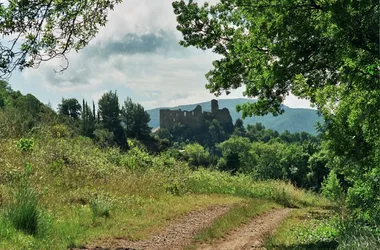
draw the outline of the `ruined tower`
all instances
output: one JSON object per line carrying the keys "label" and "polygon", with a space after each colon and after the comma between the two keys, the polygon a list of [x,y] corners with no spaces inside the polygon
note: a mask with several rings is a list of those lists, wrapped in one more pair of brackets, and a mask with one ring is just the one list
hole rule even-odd
{"label": "ruined tower", "polygon": [[219,108],[218,101],[214,99],[212,100],[211,101],[211,112],[212,114],[216,114],[218,112]]}

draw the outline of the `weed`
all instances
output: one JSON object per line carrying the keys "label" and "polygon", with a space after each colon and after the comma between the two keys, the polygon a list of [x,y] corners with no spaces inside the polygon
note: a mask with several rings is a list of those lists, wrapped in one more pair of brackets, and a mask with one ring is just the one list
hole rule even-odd
{"label": "weed", "polygon": [[17,146],[18,146],[19,149],[23,152],[31,151],[34,147],[34,141],[33,139],[21,138],[18,142]]}
{"label": "weed", "polygon": [[96,197],[90,200],[89,204],[93,214],[94,218],[99,217],[105,217],[107,218],[111,216],[111,211],[112,211],[114,207],[114,203],[113,202],[110,198],[103,196],[96,196]]}

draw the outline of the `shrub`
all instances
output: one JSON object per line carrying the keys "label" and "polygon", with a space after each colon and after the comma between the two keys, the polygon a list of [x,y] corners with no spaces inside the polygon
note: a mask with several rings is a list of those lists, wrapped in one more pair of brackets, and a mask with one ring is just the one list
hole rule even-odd
{"label": "shrub", "polygon": [[204,149],[204,147],[197,143],[192,143],[194,144],[189,144],[184,147],[183,156],[185,160],[189,162],[190,165],[197,167],[201,166],[205,166],[209,165],[210,155],[208,151]]}
{"label": "shrub", "polygon": [[70,133],[69,129],[64,125],[62,124],[58,124],[54,126],[52,126],[50,131],[53,138],[64,138],[69,137]]}
{"label": "shrub", "polygon": [[322,182],[322,194],[328,198],[328,199],[336,201],[341,200],[341,199],[343,195],[343,191],[340,184],[336,174],[334,170],[332,170],[329,174],[327,178]]}

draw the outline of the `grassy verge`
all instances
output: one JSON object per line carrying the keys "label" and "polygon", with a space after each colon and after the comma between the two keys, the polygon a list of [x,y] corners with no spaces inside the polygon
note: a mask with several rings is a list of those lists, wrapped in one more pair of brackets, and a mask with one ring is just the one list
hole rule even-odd
{"label": "grassy verge", "polygon": [[188,189],[196,193],[212,193],[227,194],[242,197],[249,198],[270,200],[287,207],[327,206],[331,203],[325,198],[314,193],[297,188],[290,184],[282,181],[268,180],[270,181],[257,181],[246,175],[239,175],[233,176],[223,172],[202,169],[190,173],[186,184]]}
{"label": "grassy verge", "polygon": [[[320,204],[320,197],[293,187],[289,184],[277,181],[258,182],[247,176],[242,175],[236,176],[209,170],[190,171],[186,163],[179,162],[167,155],[152,156],[136,147],[124,154],[115,149],[100,150],[84,137],[74,139],[48,139],[36,142],[34,146],[26,151],[19,149],[14,141],[6,141],[0,144],[0,249],[66,249],[73,246],[79,246],[97,239],[120,237],[134,239],[142,239],[158,232],[172,220],[177,218],[192,210],[202,209],[215,204],[223,204],[240,203],[249,199],[265,199],[268,206],[259,207],[250,201],[244,206],[237,206],[208,232],[204,232],[204,238],[218,237],[248,218],[270,207],[275,203],[290,207]],[[17,199],[16,191],[21,181],[27,181],[28,187],[23,199]]]}
{"label": "grassy verge", "polygon": [[0,217],[0,249],[66,249],[69,247],[78,247],[82,246],[86,243],[97,239],[121,237],[126,237],[130,239],[143,239],[150,235],[158,232],[174,219],[178,218],[190,211],[194,210],[203,209],[211,205],[218,204],[227,204],[241,202],[241,198],[228,196],[212,195],[191,195],[179,197],[170,195],[160,197],[160,199],[136,197],[127,197],[121,202],[114,202],[112,209],[106,217],[104,213],[99,213],[98,209],[94,211],[91,204],[73,204],[68,206],[64,206],[60,209],[50,213],[50,223],[48,228],[48,232],[42,235],[31,235],[19,230],[13,226],[7,214],[3,213]]}
{"label": "grassy verge", "polygon": [[202,230],[194,237],[193,244],[187,247],[187,249],[196,249],[196,245],[202,242],[209,242],[215,239],[222,238],[225,234],[234,229],[237,228],[243,224],[249,222],[253,217],[263,213],[274,208],[282,207],[278,204],[267,200],[249,199],[244,202],[237,204],[232,208],[223,216],[217,220],[208,228]]}
{"label": "grassy verge", "polygon": [[337,248],[338,244],[335,239],[337,231],[332,219],[334,215],[334,211],[313,207],[311,208],[305,208],[292,211],[291,215],[286,219],[272,236],[267,239],[266,244],[266,249],[281,250],[286,250],[290,249],[299,250],[317,250],[321,249],[328,250]]}

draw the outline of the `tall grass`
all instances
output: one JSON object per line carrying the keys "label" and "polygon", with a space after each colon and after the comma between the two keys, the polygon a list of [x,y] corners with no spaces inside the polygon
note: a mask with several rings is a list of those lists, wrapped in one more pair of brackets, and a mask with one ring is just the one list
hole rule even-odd
{"label": "tall grass", "polygon": [[209,194],[213,193],[234,195],[244,197],[264,199],[271,200],[287,207],[312,206],[317,205],[327,205],[331,203],[326,199],[313,193],[299,189],[290,184],[280,181],[256,181],[248,175],[239,175],[233,176],[227,173],[216,171],[212,171],[204,169],[200,169],[200,170],[192,172],[189,175],[186,182],[186,186],[191,192]]}
{"label": "tall grass", "polygon": [[14,202],[9,206],[7,216],[8,219],[17,230],[20,230],[27,234],[34,235],[41,234],[43,230],[43,217],[41,212],[38,206],[38,201],[37,196],[34,190],[28,186],[25,180],[21,182],[18,189],[16,190]]}
{"label": "tall grass", "polygon": [[374,232],[359,224],[350,223],[340,227],[340,231],[338,235],[337,240],[339,244],[337,250],[351,250],[376,249],[380,249],[380,235]]}
{"label": "tall grass", "polygon": [[111,216],[111,212],[113,209],[114,205],[111,199],[106,197],[97,196],[92,199],[91,199],[89,204],[91,209],[93,213],[94,218],[99,217],[105,217],[107,218]]}
{"label": "tall grass", "polygon": [[[201,169],[197,171],[191,171],[186,163],[177,161],[167,154],[152,156],[137,147],[125,154],[116,149],[101,150],[93,145],[92,141],[84,138],[62,139],[37,138],[31,152],[21,152],[14,141],[10,140],[0,143],[0,194],[3,205],[0,210],[0,249],[11,249],[13,245],[18,249],[66,249],[70,246],[78,246],[81,242],[112,235],[134,239],[144,237],[172,219],[192,210],[206,207],[212,204],[219,204],[240,202],[246,198],[258,198],[276,202],[288,206],[299,206],[320,203],[320,198],[279,181],[257,182],[245,175],[235,176],[220,172]],[[29,170],[28,185],[17,188],[14,184],[20,180],[19,176],[25,173],[25,156],[34,167]],[[49,221],[46,210],[54,220]],[[16,194],[11,200],[12,193]]]}

